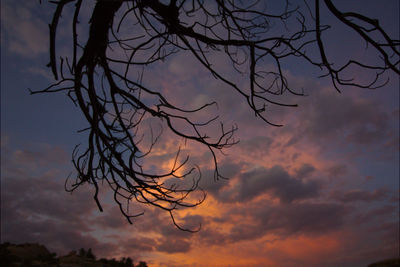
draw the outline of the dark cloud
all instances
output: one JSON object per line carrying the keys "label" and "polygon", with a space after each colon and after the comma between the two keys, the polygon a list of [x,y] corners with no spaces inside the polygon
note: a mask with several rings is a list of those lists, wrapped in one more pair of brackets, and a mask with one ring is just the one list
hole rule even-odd
{"label": "dark cloud", "polygon": [[270,149],[273,143],[273,139],[271,137],[265,136],[256,136],[249,139],[244,140],[239,143],[238,146],[242,151],[242,153],[244,153],[248,154],[252,156],[263,156],[268,155]]}
{"label": "dark cloud", "polygon": [[171,253],[188,252],[191,248],[191,244],[188,240],[184,239],[166,238],[164,238],[161,242],[161,243],[157,245],[157,250],[162,252]]}
{"label": "dark cloud", "polygon": [[266,230],[276,229],[280,229],[284,232],[291,233],[316,233],[320,234],[329,231],[337,229],[342,225],[345,212],[345,208],[341,205],[330,203],[301,203],[297,204],[293,204],[285,206],[280,206],[276,207],[269,212],[268,209],[261,212],[260,216],[264,225]]}
{"label": "dark cloud", "polygon": [[69,218],[66,216],[58,217],[53,214],[46,214],[43,210],[38,214],[29,210],[24,210],[18,207],[11,210],[6,207],[4,212],[2,209],[1,242],[7,241],[15,243],[24,243],[28,242],[45,244],[51,250],[61,255],[80,248],[91,248],[103,255],[108,256],[112,255],[116,248],[113,244],[106,244],[101,242],[89,234],[90,228],[84,222],[85,217],[83,214],[77,221],[73,217]]}
{"label": "dark cloud", "polygon": [[[224,191],[219,192],[218,199],[227,202],[237,201],[242,202],[251,200],[260,195],[267,193],[278,199],[283,203],[289,203],[296,200],[311,198],[318,196],[319,184],[314,180],[303,180],[292,177],[281,165],[276,165],[268,169],[264,168],[259,168],[242,174],[238,179],[238,183],[234,187]],[[311,172],[311,166],[305,166],[303,172]]]}
{"label": "dark cloud", "polygon": [[[398,130],[395,126],[397,125],[396,113],[384,106],[375,99],[364,96],[357,96],[346,94],[338,94],[333,90],[321,90],[315,89],[314,93],[309,97],[305,98],[304,102],[300,103],[299,112],[289,118],[290,123],[282,128],[281,132],[287,134],[288,138],[285,146],[293,146],[301,141],[307,145],[315,145],[326,148],[329,146],[334,148],[341,147],[347,144],[367,145],[369,149],[378,147],[383,150],[379,153],[384,155],[392,151],[393,146],[388,145],[388,139],[395,143],[398,138]],[[395,134],[397,138],[393,138]]]}
{"label": "dark cloud", "polygon": [[[193,233],[179,230],[174,226],[168,213],[157,209],[151,208],[145,210],[144,215],[134,219],[134,226],[123,223],[119,224],[114,216],[122,217],[118,211],[113,211],[104,215],[100,220],[94,218],[90,221],[103,229],[114,229],[118,230],[110,238],[119,242],[118,247],[122,253],[126,254],[130,251],[135,251],[139,254],[143,252],[159,251],[167,253],[173,253],[186,252],[191,250],[191,243],[190,239],[194,237]],[[203,216],[197,215],[187,215],[182,218],[175,214],[175,221],[183,228],[193,230],[198,229],[204,222]],[[139,237],[130,238],[126,239],[126,234],[119,235],[122,233],[132,232],[132,226],[135,231],[132,233],[137,233]]]}
{"label": "dark cloud", "polygon": [[199,183],[199,187],[206,191],[208,195],[209,194],[216,196],[225,188],[228,186],[231,179],[238,175],[242,167],[241,163],[235,163],[224,162],[218,165],[218,169],[221,175],[228,179],[224,179],[214,180],[214,174],[215,170],[213,169],[202,170],[202,177]]}
{"label": "dark cloud", "polygon": [[303,178],[307,178],[308,177],[315,171],[315,167],[310,164],[306,163],[307,164],[304,164],[299,168],[296,170],[296,176],[301,179]]}
{"label": "dark cloud", "polygon": [[16,161],[22,165],[39,164],[39,166],[45,166],[51,164],[54,166],[54,164],[65,164],[69,160],[70,156],[62,147],[56,146],[51,146],[47,144],[37,144],[29,148],[26,148],[22,150],[17,150],[12,154],[12,158]]}
{"label": "dark cloud", "polygon": [[126,218],[122,215],[120,210],[114,206],[112,205],[103,205],[104,213],[102,213],[98,216],[93,216],[89,218],[88,219],[89,223],[103,229],[117,229],[121,231],[130,226],[130,225]]}
{"label": "dark cloud", "polygon": [[[65,253],[70,250],[85,247],[95,248],[103,255],[113,256],[119,252],[127,252],[121,244],[117,245],[100,241],[94,232],[109,231],[117,231],[121,232],[132,231],[160,233],[167,238],[178,237],[185,241],[189,234],[175,228],[166,212],[152,209],[146,209],[135,202],[130,206],[130,212],[137,212],[145,211],[144,215],[137,219],[133,219],[134,227],[130,225],[110,199],[107,189],[100,187],[100,199],[104,209],[104,213],[100,213],[93,199],[93,188],[83,185],[71,194],[64,191],[64,183],[68,172],[71,167],[69,163],[63,164],[65,158],[57,155],[65,155],[65,152],[56,147],[45,145],[31,148],[12,151],[8,151],[5,164],[3,164],[2,174],[1,231],[1,240],[18,243],[25,242],[39,242],[45,244],[59,253]],[[129,240],[136,244],[136,250],[150,251],[158,243],[166,243],[164,239],[157,240],[141,239],[139,240]],[[200,216],[186,216],[182,220],[182,226],[191,229],[197,229],[202,221]],[[113,248],[112,252],[107,249],[107,244]],[[116,239],[125,239],[120,236],[116,235]],[[112,242],[113,237],[107,240]]]}
{"label": "dark cloud", "polygon": [[[226,233],[227,232],[222,230],[223,226],[216,228],[218,227],[205,226],[207,227],[203,227],[201,231],[197,234],[202,243],[210,245],[214,245],[218,246],[226,244],[230,242],[231,242],[230,235]],[[217,220],[219,219],[214,219],[215,222],[224,223],[226,222],[225,217],[222,222]]]}
{"label": "dark cloud", "polygon": [[310,101],[309,108],[305,110],[307,120],[304,120],[302,126],[308,136],[314,140],[326,140],[331,137],[337,137],[350,143],[363,144],[374,144],[379,143],[387,137],[391,130],[389,124],[390,116],[380,104],[373,100],[362,98],[357,98],[344,95],[337,95],[332,92],[322,91]]}
{"label": "dark cloud", "polygon": [[[33,150],[18,150],[11,155],[3,166],[1,194],[1,241],[20,243],[28,242],[45,244],[51,250],[61,254],[66,253],[73,249],[78,249],[82,247],[94,249],[105,255],[115,250],[112,244],[105,244],[87,233],[93,230],[90,224],[90,217],[98,210],[92,198],[92,192],[86,187],[82,187],[75,191],[72,195],[64,191],[64,183],[67,176],[61,168],[63,163],[57,155],[64,155],[63,151],[46,145],[37,151]],[[56,169],[49,166],[60,166]],[[44,160],[47,167],[43,168]],[[30,167],[26,168],[27,163]]]}
{"label": "dark cloud", "polygon": [[89,213],[96,208],[94,203],[91,197],[92,193],[85,187],[79,189],[72,194],[68,193],[64,191],[64,178],[59,171],[49,171],[41,176],[37,176],[26,173],[22,176],[18,176],[12,175],[3,177],[4,183],[8,190],[2,191],[2,197],[4,201],[2,208],[7,212],[13,210],[22,215],[31,215],[48,218],[55,218],[58,220],[68,220],[72,224],[80,224],[84,214]]}
{"label": "dark cloud", "polygon": [[182,219],[184,223],[182,224],[183,228],[187,229],[196,230],[194,229],[199,229],[204,222],[204,218],[202,216],[198,215],[187,215]]}
{"label": "dark cloud", "polygon": [[380,188],[375,190],[371,192],[372,191],[358,190],[360,189],[343,192],[339,191],[335,191],[330,195],[335,199],[344,202],[354,202],[358,201],[363,202],[370,202],[377,201],[385,199],[388,195],[389,191],[388,190],[384,188]]}
{"label": "dark cloud", "polygon": [[326,171],[328,174],[329,175],[333,177],[337,177],[345,175],[348,171],[348,167],[346,165],[342,164],[334,164],[333,166],[329,167]]}
{"label": "dark cloud", "polygon": [[[188,232],[182,231],[175,227],[167,213],[157,209],[146,209],[144,215],[135,220],[133,226],[123,222],[124,220],[118,209],[112,209],[103,216],[90,219],[90,222],[107,231],[111,229],[117,230],[115,234],[109,235],[110,240],[118,240],[117,248],[122,254],[127,255],[132,252],[137,253],[134,255],[140,255],[145,252],[159,251],[164,252],[169,254],[183,252],[188,252],[191,248],[191,243],[190,239],[193,238],[193,234]],[[177,223],[183,228],[194,230],[199,228],[203,221],[202,217],[198,215],[188,215],[182,218],[175,218]],[[137,237],[130,238],[125,234],[129,232],[137,233]],[[149,237],[154,233],[156,237]]]}
{"label": "dark cloud", "polygon": [[120,239],[120,243],[119,245],[123,250],[124,254],[132,253],[132,251],[139,252],[147,252],[154,251],[155,249],[156,244],[156,240],[151,238],[145,237],[136,237],[132,238]]}
{"label": "dark cloud", "polygon": [[396,211],[398,211],[398,207],[391,205],[384,205],[376,208],[374,208],[363,210],[355,214],[354,219],[355,223],[359,225],[365,223],[379,222],[378,223],[378,225],[382,225],[386,222],[395,222],[396,220]]}
{"label": "dark cloud", "polygon": [[[299,234],[314,235],[319,235],[342,228],[347,211],[344,205],[333,203],[293,203],[276,205],[265,203],[265,201],[259,201],[246,205],[246,208],[241,207],[233,208],[225,217],[225,222],[228,221],[235,224],[229,232],[224,234],[220,231],[212,230],[205,231],[205,236],[202,237],[205,242],[213,243],[213,240],[219,240],[219,242],[236,242],[244,240],[251,240],[260,238],[269,232],[284,238]],[[237,219],[237,215],[243,219]]]}
{"label": "dark cloud", "polygon": [[[140,242],[136,245],[134,245],[135,249],[140,249],[142,245],[143,247],[142,251],[152,251],[154,250],[171,254],[172,253],[187,252],[191,250],[191,243],[190,239],[194,237],[192,233],[180,230],[175,227],[171,221],[171,219],[166,213],[159,210],[153,210],[140,217],[140,221],[135,222],[135,226],[141,234],[152,233],[157,233],[158,237],[153,239],[151,238],[137,240],[133,240]],[[183,228],[194,230],[198,229],[203,220],[202,216],[196,215],[188,215],[182,218],[175,218],[176,222]]]}

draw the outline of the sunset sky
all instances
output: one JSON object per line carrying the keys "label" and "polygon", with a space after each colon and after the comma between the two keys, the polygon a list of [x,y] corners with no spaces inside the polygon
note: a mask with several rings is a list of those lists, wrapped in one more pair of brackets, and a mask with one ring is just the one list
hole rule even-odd
{"label": "sunset sky", "polygon": [[[286,96],[285,102],[298,103],[299,107],[272,109],[268,118],[284,127],[269,126],[254,116],[244,99],[207,72],[193,57],[181,52],[144,73],[143,82],[165,94],[171,102],[194,107],[216,99],[218,107],[207,110],[209,118],[217,113],[227,127],[236,123],[239,129],[235,136],[240,142],[218,154],[220,171],[230,179],[214,181],[210,155],[192,144],[187,144],[166,134],[151,159],[151,164],[161,169],[171,167],[171,157],[180,145],[183,153],[190,154],[190,163],[201,166],[202,178],[200,185],[207,193],[206,201],[196,208],[180,210],[174,214],[181,225],[194,229],[201,223],[201,230],[196,233],[183,232],[174,227],[168,213],[133,203],[132,207],[136,212],[146,211],[130,225],[113,202],[105,185],[100,190],[104,211],[100,213],[93,199],[93,188],[83,187],[71,194],[64,191],[64,183],[67,177],[74,174],[71,155],[75,145],[87,142],[86,134],[76,132],[88,126],[81,112],[64,93],[30,95],[28,88],[39,91],[54,82],[50,69],[46,67],[49,60],[48,28],[55,6],[46,2],[1,0],[1,242],[24,243],[40,243],[60,255],[82,248],[91,248],[96,256],[112,258],[131,257],[135,262],[146,261],[150,267],[167,266],[274,266],[365,266],[375,261],[399,256],[399,76],[388,72],[389,83],[383,87],[374,90],[346,87],[339,94],[327,79],[320,79],[318,70],[307,65],[287,64],[284,70],[293,87],[305,90],[305,97]],[[354,10],[377,19],[393,38],[399,40],[399,1],[352,1],[352,7],[343,4],[351,1],[335,1],[341,10]],[[329,56],[340,62],[345,56],[370,57],[363,44],[351,31],[343,30],[340,25],[327,35]],[[59,32],[60,51],[68,51],[61,43],[71,37],[69,32]],[[371,80],[367,73],[352,73],[360,80]],[[326,23],[339,23],[326,15]]]}

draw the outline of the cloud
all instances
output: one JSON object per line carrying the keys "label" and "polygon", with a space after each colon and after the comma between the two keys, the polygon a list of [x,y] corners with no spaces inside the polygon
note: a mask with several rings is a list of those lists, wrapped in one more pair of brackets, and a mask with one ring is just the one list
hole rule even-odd
{"label": "cloud", "polygon": [[213,195],[214,197],[218,197],[218,195],[222,190],[227,188],[230,184],[230,180],[239,174],[242,167],[240,163],[236,164],[229,162],[221,162],[218,167],[220,174],[229,179],[224,179],[214,180],[214,175],[215,169],[210,169],[202,170],[202,178],[199,183],[199,187],[206,191],[208,195],[209,194]]}
{"label": "cloud", "polygon": [[39,17],[32,13],[33,3],[23,5],[14,3],[11,0],[6,2],[2,2],[2,17],[1,15],[2,27],[7,35],[8,47],[10,51],[26,57],[35,57],[48,51],[48,27]]}
{"label": "cloud", "polygon": [[295,204],[279,208],[272,210],[272,215],[269,214],[268,210],[263,213],[265,222],[267,222],[266,229],[281,229],[285,232],[292,233],[296,233],[300,232],[305,233],[322,233],[340,228],[343,223],[343,221],[345,214],[345,208],[341,205],[330,203],[304,203],[302,204]]}
{"label": "cloud", "polygon": [[306,163],[302,165],[301,166],[301,167],[296,170],[296,176],[301,179],[309,176],[315,171],[315,167],[310,164]]}
{"label": "cloud", "polygon": [[280,165],[276,165],[269,168],[259,167],[259,168],[249,171],[240,174],[235,185],[228,189],[219,191],[218,196],[218,200],[225,202],[228,201],[246,202],[266,193],[275,198],[280,200],[281,203],[289,203],[296,200],[300,200],[317,197],[319,193],[319,183],[315,180],[302,180],[292,176]]}
{"label": "cloud", "polygon": [[353,190],[345,192],[339,191],[335,191],[331,194],[334,199],[344,202],[357,202],[355,201],[364,202],[370,202],[377,201],[385,199],[388,195],[389,191],[388,190],[384,188],[380,188],[373,191],[372,192],[358,189]]}
{"label": "cloud", "polygon": [[[268,167],[260,167],[246,171],[249,163],[243,162],[238,164],[228,160],[220,164],[221,170],[229,174],[232,180],[213,182],[211,170],[203,172],[204,180],[202,185],[217,202],[219,213],[208,212],[201,215],[184,210],[176,212],[176,219],[183,227],[196,228],[200,222],[203,226],[201,231],[195,235],[177,230],[172,224],[166,213],[152,209],[146,210],[145,215],[135,220],[133,226],[129,225],[114,206],[106,202],[104,214],[99,214],[92,198],[92,192],[84,188],[71,195],[64,193],[62,189],[64,179],[62,170],[53,166],[62,166],[65,160],[60,160],[57,155],[63,155],[62,149],[57,150],[54,146],[45,145],[13,150],[7,169],[7,193],[2,195],[5,199],[1,213],[6,220],[2,222],[2,238],[14,242],[42,242],[59,253],[65,253],[72,249],[83,247],[91,247],[96,255],[103,257],[130,256],[134,258],[139,256],[146,260],[162,255],[176,259],[182,255],[186,260],[197,251],[208,248],[219,249],[224,247],[228,250],[238,244],[242,246],[247,242],[265,249],[267,241],[269,248],[277,250],[284,249],[277,240],[288,242],[301,236],[313,240],[348,227],[349,204],[365,201],[366,195],[385,200],[385,190],[376,190],[368,193],[355,190],[344,192],[343,198],[332,198],[340,202],[331,203],[318,200],[322,184],[313,180],[320,175],[318,165],[306,163],[294,167],[289,171],[279,164]],[[309,262],[305,256],[303,261],[293,258],[293,262]],[[33,172],[23,167],[32,163]],[[377,245],[385,238],[376,237]],[[273,200],[262,198],[265,194],[271,196]],[[366,221],[359,217],[360,221],[359,225],[364,225]],[[388,212],[379,215],[388,218]],[[50,168],[47,172],[43,170],[43,166]],[[344,240],[340,244],[348,245]],[[389,247],[386,252],[391,253]],[[381,231],[382,235],[388,233]],[[47,161],[46,166],[43,159]]]}
{"label": "cloud", "polygon": [[123,243],[118,245],[120,245],[120,246],[123,250],[125,254],[130,255],[128,254],[133,252],[131,251],[138,252],[147,252],[154,251],[155,249],[155,245],[156,241],[152,238],[142,237],[132,237],[134,238],[130,238],[119,240]]}
{"label": "cloud", "polygon": [[240,192],[240,198],[245,200],[253,198],[267,191],[284,203],[292,202],[294,200],[314,197],[318,195],[318,184],[314,181],[302,181],[290,176],[281,166],[277,165],[269,169],[259,169],[249,172],[243,174],[243,178],[241,179]]}
{"label": "cloud", "polygon": [[31,242],[37,242],[45,244],[51,249],[59,253],[66,253],[70,250],[82,247],[90,247],[96,249],[102,253],[107,253],[104,244],[86,233],[92,231],[88,218],[97,208],[91,196],[92,192],[86,187],[80,188],[71,195],[64,191],[64,182],[67,175],[63,169],[65,161],[62,155],[66,153],[60,148],[44,144],[40,146],[36,145],[27,150],[19,149],[12,151],[8,151],[7,160],[3,162],[1,194],[2,198],[1,209],[1,240],[18,243]]}
{"label": "cloud", "polygon": [[346,95],[338,95],[331,91],[326,90],[322,90],[309,100],[308,108],[304,112],[302,117],[307,118],[301,125],[308,136],[313,139],[324,140],[334,137],[343,140],[343,138],[349,143],[359,144],[361,145],[379,143],[387,138],[390,134],[391,129],[389,124],[390,116],[383,106],[376,101],[361,97],[357,97]]}
{"label": "cloud", "polygon": [[46,69],[42,67],[30,67],[27,69],[27,73],[29,73],[40,76],[43,78],[47,79],[47,81],[52,82],[54,78],[51,73],[49,69],[48,68]]}
{"label": "cloud", "polygon": [[[98,229],[104,230],[111,229],[117,230],[120,231],[124,231],[130,225],[126,218],[122,216],[122,215],[119,209],[114,206],[107,203],[103,203],[103,207],[105,211],[98,216],[90,216],[87,220],[88,224],[90,224],[94,226]],[[132,207],[130,209],[132,212]],[[87,193],[91,194],[90,192]],[[92,201],[91,198],[90,201]]]}
{"label": "cloud", "polygon": [[330,176],[335,177],[343,176],[343,175],[347,174],[348,170],[348,167],[346,165],[338,163],[335,164],[327,168],[326,171]]}
{"label": "cloud", "polygon": [[167,239],[168,238],[163,239],[159,245],[157,245],[157,250],[162,252],[171,253],[178,253],[188,252],[191,248],[191,243],[187,240],[177,239],[172,237]]}
{"label": "cloud", "polygon": [[398,207],[391,205],[385,204],[380,206],[362,210],[359,212],[355,214],[354,219],[355,223],[359,225],[364,223],[368,223],[371,225],[372,222],[376,222],[379,224],[375,224],[382,230],[385,229],[381,227],[383,224],[388,222],[393,223],[398,222],[394,216],[395,215],[397,211],[396,210]]}
{"label": "cloud", "polygon": [[7,135],[3,133],[1,133],[0,142],[0,146],[3,152],[3,147],[5,150],[10,141],[10,137]]}
{"label": "cloud", "polygon": [[197,59],[189,52],[182,52],[170,59],[168,63],[168,70],[172,75],[176,77],[177,75],[179,80],[191,80],[192,82],[193,77],[194,77],[200,73],[203,68],[199,64]]}
{"label": "cloud", "polygon": [[241,141],[239,147],[242,152],[256,157],[258,156],[260,157],[268,155],[271,149],[274,140],[270,137],[266,136],[257,136]]}
{"label": "cloud", "polygon": [[58,165],[67,163],[70,156],[67,153],[62,147],[58,146],[51,146],[47,144],[35,144],[35,145],[22,149],[18,149],[13,152],[11,156],[15,162],[24,166],[29,165],[37,164],[39,166],[48,166],[54,164]]}
{"label": "cloud", "polygon": [[[16,180],[11,181],[8,177],[2,177],[6,179],[7,191],[2,193],[2,219],[1,226],[2,241],[8,241],[18,243],[33,242],[46,244],[50,249],[62,254],[67,252],[72,249],[77,249],[81,247],[99,248],[102,243],[87,233],[91,231],[90,226],[85,222],[87,217],[95,208],[94,203],[88,198],[87,194],[81,192],[72,196],[63,191],[62,184],[53,182],[49,179],[37,179],[28,175],[25,179]],[[10,186],[8,183],[16,182],[16,184]],[[31,186],[29,190],[23,190]]]}
{"label": "cloud", "polygon": [[[227,244],[247,240],[257,240],[269,234],[281,238],[288,238],[298,235],[307,235],[316,236],[340,229],[343,225],[347,210],[344,205],[333,203],[305,203],[273,204],[263,200],[250,203],[245,206],[237,206],[226,212],[224,216],[224,223],[233,223],[229,231],[217,231],[214,229],[207,229],[203,237],[205,242],[213,243],[215,241],[218,245],[219,242]],[[219,219],[218,223],[222,223]]]}

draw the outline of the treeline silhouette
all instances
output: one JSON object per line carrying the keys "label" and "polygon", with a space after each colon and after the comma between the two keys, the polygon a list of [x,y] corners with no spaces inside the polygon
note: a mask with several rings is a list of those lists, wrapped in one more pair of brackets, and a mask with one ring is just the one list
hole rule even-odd
{"label": "treeline silhouette", "polygon": [[124,257],[118,261],[114,258],[110,259],[103,258],[97,259],[90,247],[87,251],[85,248],[81,248],[77,251],[72,251],[66,255],[57,257],[56,253],[51,253],[44,245],[27,243],[18,245],[7,242],[0,245],[0,260],[1,266],[45,266],[50,267],[54,266],[61,267],[65,266],[72,267],[76,266],[99,267],[148,267],[147,262],[141,261],[135,265],[131,257]]}
{"label": "treeline silhouette", "polygon": [[[57,257],[56,253],[51,253],[45,246],[38,244],[29,244],[29,243],[17,245],[7,242],[0,245],[0,267],[23,266],[30,267],[28,266],[63,267],[132,267],[148,267],[147,262],[141,261],[135,265],[133,261],[130,257],[123,257],[121,260],[101,258],[97,260],[91,248],[87,249],[82,248],[77,251],[72,251],[66,255]],[[400,258],[392,258],[370,264],[367,267],[396,267],[400,266]]]}
{"label": "treeline silhouette", "polygon": [[[136,265],[134,264],[132,259],[129,257],[124,257],[120,260],[113,259],[109,259],[103,258],[99,259],[99,262],[110,266],[121,267],[148,267],[147,263],[142,261],[141,261]],[[90,259],[96,260],[96,256],[95,256],[90,247],[87,251],[83,248],[81,248],[80,250],[79,248],[78,256],[80,257],[84,257]]]}

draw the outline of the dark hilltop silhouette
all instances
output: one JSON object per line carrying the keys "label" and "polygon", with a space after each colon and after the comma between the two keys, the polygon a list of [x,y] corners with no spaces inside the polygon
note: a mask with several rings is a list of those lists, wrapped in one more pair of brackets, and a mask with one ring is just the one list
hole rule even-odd
{"label": "dark hilltop silhouette", "polygon": [[[56,253],[52,253],[43,245],[33,243],[18,244],[20,245],[12,244],[7,242],[0,245],[0,260],[1,266],[19,266],[68,267],[115,267],[148,267],[146,262],[141,261],[137,264],[134,264],[132,258],[123,258],[119,261],[115,259],[104,259],[106,258],[97,259],[90,248],[86,251],[83,247],[77,251],[72,251],[66,255],[57,257]],[[400,267],[400,258],[394,258],[372,263],[366,267]]]}
{"label": "dark hilltop silhouette", "polygon": [[400,258],[395,258],[393,259],[389,259],[381,261],[368,265],[368,267],[400,267]]}
{"label": "dark hilltop silhouette", "polygon": [[97,259],[90,248],[86,251],[83,247],[77,251],[72,251],[66,255],[62,256],[57,256],[56,253],[51,253],[44,245],[28,243],[16,245],[7,242],[0,245],[0,260],[1,266],[23,266],[64,267],[76,267],[80,266],[91,267],[149,267],[145,262],[140,262],[135,265],[132,259],[128,257],[120,260],[112,259],[104,259],[106,258]]}

